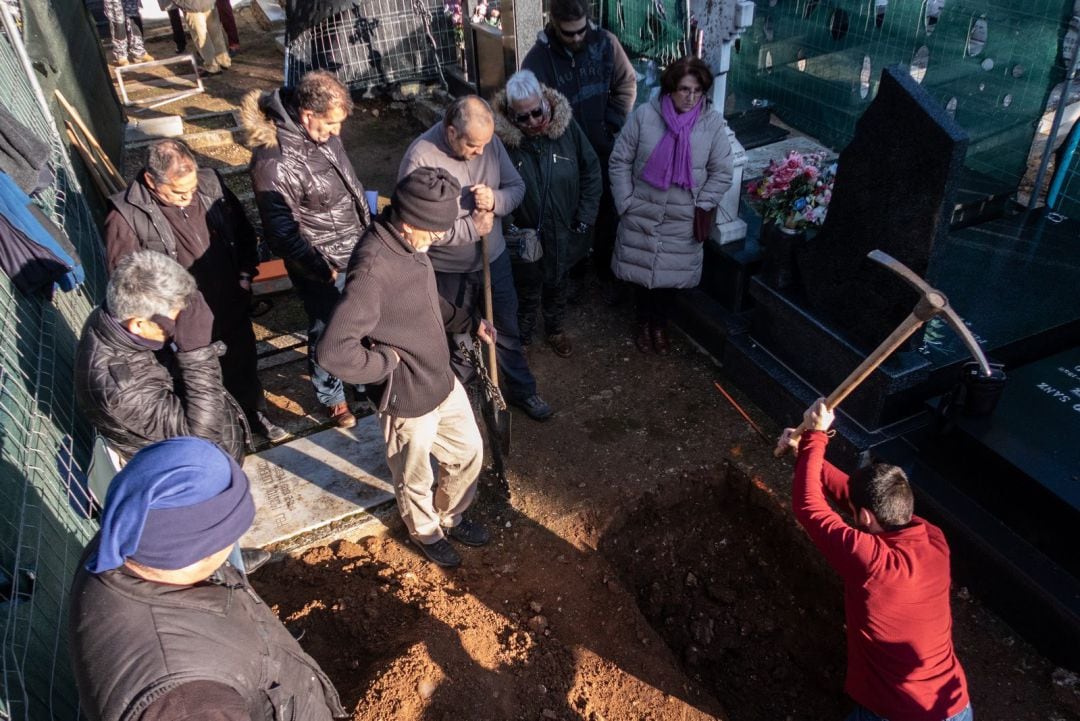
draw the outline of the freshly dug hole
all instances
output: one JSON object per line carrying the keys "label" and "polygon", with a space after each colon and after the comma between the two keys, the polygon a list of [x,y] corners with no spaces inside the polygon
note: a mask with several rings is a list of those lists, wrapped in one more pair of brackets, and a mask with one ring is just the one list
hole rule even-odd
{"label": "freshly dug hole", "polygon": [[852,705],[842,694],[845,660],[842,585],[774,496],[730,466],[724,479],[682,488],[677,497],[649,494],[641,500],[619,528],[605,536],[599,548],[619,571],[623,583],[634,593],[643,614],[680,660],[687,673],[718,698],[733,721],[762,721],[843,718]]}

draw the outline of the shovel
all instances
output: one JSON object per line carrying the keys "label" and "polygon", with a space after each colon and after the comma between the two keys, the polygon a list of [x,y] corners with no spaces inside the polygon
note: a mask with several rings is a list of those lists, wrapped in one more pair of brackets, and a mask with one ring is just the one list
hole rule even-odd
{"label": "shovel", "polygon": [[[490,413],[484,413],[492,440],[493,460],[496,472],[503,476],[503,457],[510,455],[511,426],[511,415],[499,390],[499,380],[496,349],[495,344],[486,344],[489,374],[494,391],[490,400]],[[483,275],[484,311],[486,320],[493,326],[492,284],[487,235],[480,237],[483,263]]]}

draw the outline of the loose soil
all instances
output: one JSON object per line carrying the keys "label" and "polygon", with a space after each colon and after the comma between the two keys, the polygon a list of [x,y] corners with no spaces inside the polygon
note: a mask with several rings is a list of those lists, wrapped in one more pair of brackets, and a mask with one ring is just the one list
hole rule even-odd
{"label": "loose soil", "polygon": [[[500,501],[486,481],[471,514],[494,531],[490,546],[463,550],[464,567],[446,572],[426,562],[407,542],[400,522],[391,511],[386,525],[296,554],[261,570],[253,579],[262,595],[329,672],[354,719],[552,719],[606,721],[629,719],[813,720],[841,719],[851,705],[841,694],[845,654],[840,586],[789,517],[790,461],[779,461],[712,387],[718,379],[739,398],[714,361],[677,336],[670,358],[641,355],[629,341],[632,309],[607,306],[592,287],[567,318],[575,356],[562,360],[539,342],[528,352],[543,395],[559,412],[541,425],[515,411],[510,504]],[[1078,678],[1040,656],[961,587],[953,595],[956,645],[968,673],[977,716],[982,720],[1080,721]],[[364,185],[389,195],[403,148],[421,129],[399,103],[377,100],[360,102],[342,137]],[[182,115],[234,109],[246,90],[275,88],[281,81],[281,55],[245,8],[237,14],[244,46],[232,70],[205,80],[207,92],[160,109]],[[301,360],[261,372],[276,417],[295,433],[310,431],[323,420]],[[257,320],[260,339],[304,330],[303,312],[289,293]],[[150,53],[168,56],[171,40],[151,41]],[[772,433],[776,427],[750,406],[749,412]],[[223,158],[246,164],[241,150]]]}
{"label": "loose soil", "polygon": [[[628,341],[630,308],[610,308],[594,290],[569,314],[576,355],[562,360],[540,344],[529,352],[543,394],[560,412],[542,425],[515,413],[511,504],[505,506],[485,484],[474,516],[493,530],[494,542],[483,549],[463,549],[464,567],[448,573],[425,562],[409,544],[396,518],[372,535],[313,548],[260,572],[253,580],[286,623],[305,632],[303,643],[330,672],[355,719],[727,719],[751,721],[840,719],[851,707],[842,692],[845,657],[841,586],[790,518],[790,461],[778,461],[712,387],[722,372],[686,340],[677,337],[672,357],[641,356]],[[953,595],[956,641],[980,720],[1080,719],[1075,677],[1056,669],[960,587]]]}

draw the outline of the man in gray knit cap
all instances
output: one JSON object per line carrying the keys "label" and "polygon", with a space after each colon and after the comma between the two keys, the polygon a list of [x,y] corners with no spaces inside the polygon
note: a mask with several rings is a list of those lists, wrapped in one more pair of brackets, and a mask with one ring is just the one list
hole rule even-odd
{"label": "man in gray knit cap", "polygon": [[[420,166],[399,182],[389,208],[373,221],[351,254],[344,293],[317,348],[317,363],[348,383],[364,383],[378,410],[399,511],[412,539],[432,562],[448,567],[458,566],[462,560],[447,538],[473,547],[489,541],[487,529],[462,517],[473,500],[483,458],[482,439],[466,394],[451,368],[446,333],[474,332],[485,343],[495,343],[495,328],[440,297],[427,251],[457,220],[460,184],[444,170]],[[439,465],[438,493],[433,493],[432,455]]]}

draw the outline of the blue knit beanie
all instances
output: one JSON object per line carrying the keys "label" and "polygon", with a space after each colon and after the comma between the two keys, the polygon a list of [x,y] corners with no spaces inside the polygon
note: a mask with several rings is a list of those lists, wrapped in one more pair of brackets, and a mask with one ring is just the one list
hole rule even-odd
{"label": "blue knit beanie", "polygon": [[233,458],[209,441],[191,437],[176,437],[142,448],[113,479],[108,490],[102,519],[97,552],[89,558],[85,568],[94,574],[120,567],[127,558],[153,569],[174,570],[184,568],[234,544],[250,526],[254,518],[254,504],[250,494],[248,478]]}

